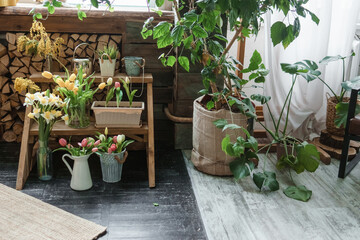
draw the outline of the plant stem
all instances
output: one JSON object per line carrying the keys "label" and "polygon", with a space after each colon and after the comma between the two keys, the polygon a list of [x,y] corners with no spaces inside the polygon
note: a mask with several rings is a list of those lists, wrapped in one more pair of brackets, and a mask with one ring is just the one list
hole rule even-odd
{"label": "plant stem", "polygon": [[326,87],[327,85],[328,90],[329,89],[339,102],[341,102],[338,100],[340,100],[336,94],[331,88],[324,80],[319,77],[318,78]]}
{"label": "plant stem", "polygon": [[296,81],[297,76],[294,77],[293,75],[293,83],[291,89],[290,93],[291,91],[291,93],[289,98],[287,111],[285,120],[285,124],[283,132],[283,136],[286,135],[286,131],[288,123],[288,121],[290,110],[292,95],[293,91],[292,90],[294,85]]}

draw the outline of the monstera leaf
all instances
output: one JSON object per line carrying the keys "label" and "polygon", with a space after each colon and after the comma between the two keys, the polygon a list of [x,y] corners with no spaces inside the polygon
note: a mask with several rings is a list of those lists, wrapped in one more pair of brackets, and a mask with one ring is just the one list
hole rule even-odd
{"label": "monstera leaf", "polygon": [[261,190],[266,190],[275,191],[279,189],[279,184],[277,180],[276,179],[276,174],[273,172],[264,171],[264,172],[255,173],[253,176],[253,180],[257,187]]}
{"label": "monstera leaf", "polygon": [[293,199],[301,201],[306,202],[310,199],[312,195],[312,191],[307,189],[305,186],[291,186],[289,187],[283,191],[286,196]]}

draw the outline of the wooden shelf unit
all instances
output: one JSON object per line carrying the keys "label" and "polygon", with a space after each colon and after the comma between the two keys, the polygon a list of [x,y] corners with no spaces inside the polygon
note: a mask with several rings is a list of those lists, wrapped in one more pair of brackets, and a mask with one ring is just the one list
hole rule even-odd
{"label": "wooden shelf unit", "polygon": [[[154,140],[154,128],[153,105],[153,79],[152,74],[145,74],[144,79],[141,76],[137,77],[128,77],[132,83],[142,83],[146,84],[146,100],[147,122],[144,122],[140,128],[109,128],[109,135],[123,134],[137,141],[137,142],[145,144],[147,155],[148,179],[150,188],[155,187],[155,163]],[[35,138],[38,134],[38,128],[36,123],[26,116],[31,112],[31,107],[27,107],[25,117],[19,160],[16,189],[21,190],[24,186],[31,170],[35,162],[34,159],[33,149],[35,144]],[[63,122],[59,122],[54,125],[51,135],[55,137],[62,136],[70,136],[74,135],[81,136],[91,136],[95,135],[95,132],[104,130],[104,128],[96,128],[93,121],[88,128],[80,129],[74,129],[67,126]],[[36,83],[51,83],[54,81],[42,77],[41,73],[36,73],[30,76],[30,79]],[[95,82],[99,82],[106,81],[108,77],[101,77],[100,74],[94,74]],[[120,78],[125,78],[127,74],[120,73],[112,77],[115,81]],[[64,78],[66,73],[53,73]],[[134,147],[134,151],[140,148]],[[135,146],[142,146],[141,144]]]}

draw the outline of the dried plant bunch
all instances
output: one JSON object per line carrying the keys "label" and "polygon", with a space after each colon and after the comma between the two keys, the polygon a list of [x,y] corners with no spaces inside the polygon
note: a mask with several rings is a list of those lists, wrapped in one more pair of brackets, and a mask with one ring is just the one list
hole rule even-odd
{"label": "dried plant bunch", "polygon": [[60,37],[57,38],[53,41],[51,40],[42,23],[35,20],[32,25],[30,29],[30,39],[27,35],[20,36],[17,40],[17,50],[20,52],[24,52],[29,55],[38,55],[45,59],[47,56],[51,56],[56,59],[62,51],[62,46],[64,43],[64,39]]}
{"label": "dried plant bunch", "polygon": [[32,81],[26,78],[23,78],[19,77],[15,79],[14,86],[15,90],[19,92],[20,93],[24,91],[27,92],[32,93],[39,92],[41,89]]}

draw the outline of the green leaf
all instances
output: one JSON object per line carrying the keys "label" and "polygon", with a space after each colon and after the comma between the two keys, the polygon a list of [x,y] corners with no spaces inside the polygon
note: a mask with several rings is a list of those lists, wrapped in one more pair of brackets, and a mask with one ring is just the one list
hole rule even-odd
{"label": "green leaf", "polygon": [[284,38],[283,39],[282,44],[285,49],[290,45],[290,43],[294,41],[295,37],[293,31],[293,27],[294,26],[290,25],[286,28],[286,34]]}
{"label": "green leaf", "polygon": [[[342,127],[340,126],[346,127],[347,116],[348,114],[349,103],[347,102],[341,102],[336,105],[336,112],[335,125],[338,127]],[[360,112],[360,105],[357,104],[355,110],[355,116],[359,114]]]}
{"label": "green leaf", "polygon": [[96,0],[91,0],[91,4],[96,8],[98,8],[98,1]]}
{"label": "green leaf", "polygon": [[190,36],[186,38],[183,42],[185,48],[188,49],[191,47],[191,43],[193,42],[193,35],[190,35]]}
{"label": "green leaf", "polygon": [[158,207],[160,205],[157,203],[153,203],[153,206]]}
{"label": "green leaf", "polygon": [[227,38],[222,35],[218,34],[214,34],[214,38],[215,36],[216,38],[225,42],[228,42]]}
{"label": "green leaf", "polygon": [[262,172],[253,174],[253,180],[256,186],[261,190],[266,190],[275,191],[279,189],[279,184],[277,180],[276,179],[276,174],[273,172],[264,171],[262,174]]}
{"label": "green leaf", "polygon": [[250,175],[250,171],[251,170],[251,171],[253,170],[255,166],[253,162],[244,160],[239,158],[237,158],[229,164],[229,167],[234,176],[235,179],[238,180],[242,178],[246,177]]}
{"label": "green leaf", "polygon": [[302,144],[297,146],[296,149],[297,154],[297,158],[307,171],[311,172],[315,172],[319,165],[320,157],[320,155],[316,148],[317,147],[312,144],[308,144],[307,142],[303,142]]}
{"label": "green leaf", "polygon": [[161,37],[166,36],[169,34],[172,24],[168,22],[164,21],[162,21],[155,26],[153,30],[153,39],[156,39]]}
{"label": "green leaf", "polygon": [[184,34],[184,27],[180,25],[176,25],[178,26],[175,26],[171,32],[171,37],[173,38],[175,46],[179,46],[179,44],[180,44]]}
{"label": "green leaf", "polygon": [[214,101],[210,100],[212,101],[209,101],[206,105],[207,109],[210,110],[214,108],[215,106]]}
{"label": "green leaf", "polygon": [[164,48],[172,44],[173,42],[173,40],[170,34],[170,32],[168,32],[167,35],[161,36],[157,41],[157,47],[160,48]]}
{"label": "green leaf", "polygon": [[287,35],[287,30],[286,26],[283,22],[277,21],[279,22],[275,22],[271,27],[271,38],[274,46],[275,46],[284,40]]}
{"label": "green leaf", "polygon": [[176,60],[177,59],[173,56],[169,56],[167,60],[166,65],[171,67],[175,64]]}
{"label": "green leaf", "polygon": [[281,66],[282,71],[283,71],[290,74],[296,74],[298,72],[299,66],[295,64],[280,63],[282,64],[280,64]]}
{"label": "green leaf", "polygon": [[240,154],[244,154],[245,150],[245,148],[244,144],[242,144],[238,142],[236,142],[236,143],[232,145],[232,150],[233,148],[234,155],[239,157],[242,155]]}
{"label": "green leaf", "polygon": [[38,19],[42,19],[43,18],[41,13],[37,13],[33,15],[33,19],[35,20]]}
{"label": "green leaf", "polygon": [[251,145],[252,149],[256,152],[258,151],[258,143],[256,139],[257,138],[255,138],[252,136],[250,136],[247,140],[247,142]]}
{"label": "green leaf", "polygon": [[219,13],[218,11],[210,11],[212,12],[203,13],[204,18],[202,24],[204,27],[206,31],[213,32],[216,25],[216,22],[217,18],[216,14],[220,14]]}
{"label": "green leaf", "polygon": [[257,65],[257,66],[261,64],[262,60],[260,53],[256,50],[254,50],[254,51],[251,58],[250,59],[250,64],[252,63]]}
{"label": "green leaf", "polygon": [[344,58],[345,57],[339,56],[341,55],[337,55],[335,56],[327,56],[322,59],[322,61],[321,59],[319,63],[322,64],[328,64],[328,63],[333,61],[337,61]]}
{"label": "green leaf", "polygon": [[155,0],[156,6],[159,7],[160,7],[164,4],[165,0]]}
{"label": "green leaf", "polygon": [[318,17],[313,13],[307,10],[307,11],[310,15],[312,20],[313,21],[318,25],[320,21]]}
{"label": "green leaf", "polygon": [[195,24],[197,25],[194,25],[192,29],[191,28],[192,32],[196,38],[207,38],[208,36],[207,32],[199,25]]}
{"label": "green leaf", "polygon": [[358,76],[348,81],[346,81],[342,83],[341,82],[342,88],[343,88],[347,91],[351,91],[353,89],[360,89],[360,76]]}
{"label": "green leaf", "polygon": [[[48,7],[50,4],[50,2],[49,1],[45,1],[43,4],[44,7]],[[32,12],[28,13],[31,14],[31,13]]]}
{"label": "green leaf", "polygon": [[48,7],[48,11],[51,15],[52,14],[55,12],[55,9],[53,5],[49,5]]}
{"label": "green leaf", "polygon": [[223,138],[221,145],[222,147],[222,149],[225,153],[226,151],[227,146],[230,142],[230,136],[227,134],[225,138]]}
{"label": "green leaf", "polygon": [[258,77],[254,80],[256,84],[257,83],[264,83],[265,81],[265,77],[261,76],[259,77]]}
{"label": "green leaf", "polygon": [[78,19],[82,21],[83,21],[83,19],[87,17],[85,12],[84,12],[80,10],[78,12]]}
{"label": "green leaf", "polygon": [[286,196],[293,199],[298,200],[305,202],[306,202],[310,199],[312,195],[312,191],[307,189],[305,186],[290,186],[283,191]]}
{"label": "green leaf", "polygon": [[213,123],[217,128],[221,128],[221,129],[227,125],[228,123],[226,119],[221,119],[213,121]]}
{"label": "green leaf", "polygon": [[142,30],[141,34],[144,40],[145,39],[146,39],[153,34],[153,32],[151,29],[143,32]]}
{"label": "green leaf", "polygon": [[236,124],[228,124],[225,126],[224,127],[222,131],[225,131],[227,129],[231,129],[232,130],[237,129],[241,129],[242,127]]}
{"label": "green leaf", "polygon": [[297,16],[294,21],[293,29],[293,33],[294,37],[298,37],[300,30],[301,27],[299,18]]}
{"label": "green leaf", "polygon": [[188,72],[189,72],[189,59],[185,56],[180,56],[179,58],[178,56],[178,61],[181,66]]}

